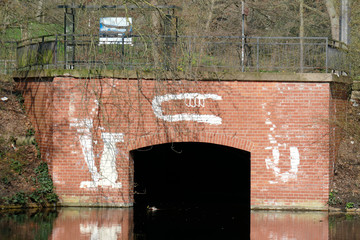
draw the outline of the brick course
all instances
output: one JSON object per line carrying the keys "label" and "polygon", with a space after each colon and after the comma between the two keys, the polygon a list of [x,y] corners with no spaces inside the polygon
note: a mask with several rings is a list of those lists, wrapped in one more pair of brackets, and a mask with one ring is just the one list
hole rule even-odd
{"label": "brick course", "polygon": [[[29,79],[19,82],[18,88],[23,90],[26,110],[34,126],[43,159],[47,162],[62,204],[66,205],[131,206],[133,202],[133,166],[128,154],[132,150],[151,145],[172,142],[203,142],[219,144],[244,150],[251,153],[251,208],[293,208],[326,209],[338,135],[331,123],[336,109],[340,109],[346,102],[346,91],[337,85],[335,92],[333,80],[325,81],[248,81],[244,80],[190,81],[186,80],[162,81],[151,79],[107,78],[77,78],[69,76],[60,76],[44,79]],[[117,183],[121,184],[120,188],[104,185],[92,188],[81,188],[82,182],[92,182],[92,177],[86,159],[92,157],[99,173],[102,153],[106,146],[103,133],[116,133],[121,135],[116,143],[116,163]],[[202,102],[199,98],[171,99],[159,103],[163,116],[171,116],[183,114],[191,115],[188,120],[170,122],[156,116],[153,104],[154,97],[170,95],[177,96],[184,93],[213,94],[222,99],[207,98]],[[222,123],[202,122],[193,117],[205,115],[220,118]],[[84,143],[94,154],[85,156]],[[203,107],[188,107],[196,102],[205,103]]]}

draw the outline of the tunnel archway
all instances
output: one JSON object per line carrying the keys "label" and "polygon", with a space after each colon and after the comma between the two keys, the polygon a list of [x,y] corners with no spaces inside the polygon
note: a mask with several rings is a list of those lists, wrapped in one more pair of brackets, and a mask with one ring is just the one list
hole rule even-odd
{"label": "tunnel archway", "polygon": [[[131,151],[131,157],[134,162],[135,201],[134,230],[135,235],[140,236],[144,235],[151,239],[247,239],[250,235],[250,152],[245,151],[234,148],[216,144],[192,142],[180,142],[149,146]],[[154,212],[149,211],[146,206],[154,206],[160,210]]]}
{"label": "tunnel archway", "polygon": [[134,162],[135,205],[155,205],[159,206],[171,204],[171,205],[192,204],[226,205],[233,204],[240,205],[246,208],[250,208],[250,153],[242,150],[226,146],[208,143],[190,142],[178,142],[155,145],[134,150],[130,152],[132,158]]}

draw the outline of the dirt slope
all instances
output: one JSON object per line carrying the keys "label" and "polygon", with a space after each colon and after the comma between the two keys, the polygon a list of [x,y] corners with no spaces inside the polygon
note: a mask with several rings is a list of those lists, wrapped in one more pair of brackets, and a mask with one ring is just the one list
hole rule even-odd
{"label": "dirt slope", "polygon": [[15,200],[15,202],[9,201],[12,203],[16,203],[16,201],[21,201],[25,194],[34,191],[37,186],[36,175],[34,170],[38,167],[41,161],[37,156],[36,146],[33,144],[16,145],[16,138],[23,136],[30,136],[34,133],[30,123],[27,118],[21,103],[22,99],[20,94],[14,91],[14,84],[8,81],[4,82],[0,81],[0,204],[2,204],[10,199],[15,193],[20,193]]}

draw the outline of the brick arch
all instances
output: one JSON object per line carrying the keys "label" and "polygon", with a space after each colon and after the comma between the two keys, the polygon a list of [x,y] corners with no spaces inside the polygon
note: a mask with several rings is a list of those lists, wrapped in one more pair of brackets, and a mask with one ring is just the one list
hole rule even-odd
{"label": "brick arch", "polygon": [[130,143],[127,150],[131,151],[137,149],[154,145],[164,144],[174,142],[195,142],[210,143],[215,144],[222,145],[251,152],[254,147],[254,143],[248,140],[236,137],[223,134],[211,133],[185,132],[187,133],[175,133],[163,133],[153,134],[145,136],[135,139],[132,142],[130,139]]}
{"label": "brick arch", "polygon": [[[165,81],[161,92],[154,80],[146,78],[147,73],[141,79],[141,87],[144,91],[139,92],[138,78],[125,75],[117,78],[86,78],[98,91],[93,92],[83,88],[83,78],[73,77],[70,72],[68,76],[49,77],[48,81],[43,81],[35,72],[20,80],[18,88],[24,91],[25,106],[36,130],[41,152],[48,162],[57,192],[63,205],[129,206],[133,204],[132,197],[131,178],[133,163],[129,157],[129,150],[160,144],[175,142],[200,142],[227,146],[251,152],[251,204],[253,208],[290,208],[326,210],[333,169],[331,163],[335,161],[334,149],[330,148],[329,142],[336,144],[338,134],[335,128],[322,124],[322,120],[331,119],[337,116],[334,111],[341,114],[347,103],[346,95],[348,87],[346,80],[323,74],[243,74],[229,74],[226,79],[221,75],[221,81],[210,74],[204,74],[205,79],[199,79],[188,84],[189,80],[179,76],[178,82]],[[109,131],[120,130],[114,139],[110,137],[122,155],[116,160],[116,169],[122,188],[113,189],[99,181],[102,185],[96,187],[82,188],[80,183],[95,179],[86,168],[88,158],[84,156],[84,151],[94,151],[88,155],[98,153],[103,154],[105,149],[104,140],[99,144],[92,140],[90,135],[84,139],[79,137],[92,128],[101,127],[90,124],[86,119],[92,111],[97,112],[100,121]],[[164,95],[184,92],[191,93],[217,92],[222,99],[218,101],[209,101],[205,108],[190,109],[176,98],[162,104],[163,115],[155,114],[152,104],[149,100],[153,98],[155,93]],[[221,118],[221,122],[184,121],[180,118],[170,119],[164,117],[183,113],[183,107],[189,115],[195,113],[201,115],[210,113]],[[101,110],[97,109],[98,102],[90,103],[84,108],[84,90],[91,101],[97,99],[98,95],[102,97]],[[100,167],[96,171],[100,175]],[[103,85],[97,85],[101,81]]]}

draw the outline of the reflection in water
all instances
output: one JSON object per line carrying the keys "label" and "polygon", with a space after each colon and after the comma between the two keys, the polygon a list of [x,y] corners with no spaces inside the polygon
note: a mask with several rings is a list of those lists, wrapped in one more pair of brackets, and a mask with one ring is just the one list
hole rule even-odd
{"label": "reflection in water", "polygon": [[[247,239],[246,235],[241,237],[242,223],[236,220],[240,216],[233,213],[226,214],[215,211],[207,213],[202,210],[196,210],[193,215],[188,209],[162,210],[139,213],[137,209],[93,208],[63,208],[59,210],[50,210],[39,212],[24,211],[10,212],[0,212],[0,239],[65,239],[116,240],[183,239]],[[328,216],[327,212],[301,212],[251,211],[251,239],[277,239],[281,240],[324,239],[360,239],[360,217],[356,215],[347,215],[341,214]],[[214,223],[216,217],[220,219],[222,228],[218,228],[220,225]],[[232,216],[230,221],[226,216]],[[240,231],[234,231],[237,226]],[[227,232],[226,229],[233,229]],[[189,235],[192,231],[193,235]]]}
{"label": "reflection in water", "polygon": [[121,225],[116,225],[108,227],[103,226],[101,227],[100,227],[96,224],[92,224],[88,225],[80,224],[80,233],[85,235],[90,234],[91,234],[91,239],[117,239],[117,236],[119,233],[120,235],[122,230]]}
{"label": "reflection in water", "polygon": [[348,214],[347,215],[341,214],[336,214],[329,216],[329,230],[331,237],[331,239],[341,240],[342,239],[346,240],[351,239],[360,239],[360,215]]}
{"label": "reflection in water", "polygon": [[26,239],[48,239],[53,229],[53,223],[57,216],[57,211],[48,209],[44,211],[40,212],[35,211],[31,209],[27,211],[20,210],[0,212],[0,239],[17,239],[21,240]]}
{"label": "reflection in water", "polygon": [[59,211],[58,217],[55,221],[53,231],[50,239],[54,240],[73,239],[109,240],[114,240],[118,239],[123,240],[127,240],[132,239],[133,231],[133,209],[129,208],[64,208]]}
{"label": "reflection in water", "polygon": [[308,240],[315,239],[313,240],[329,239],[328,234],[328,214],[324,212],[288,212],[280,211],[276,212],[272,211],[255,211],[251,213],[251,239],[264,239],[299,240],[305,239]]}

